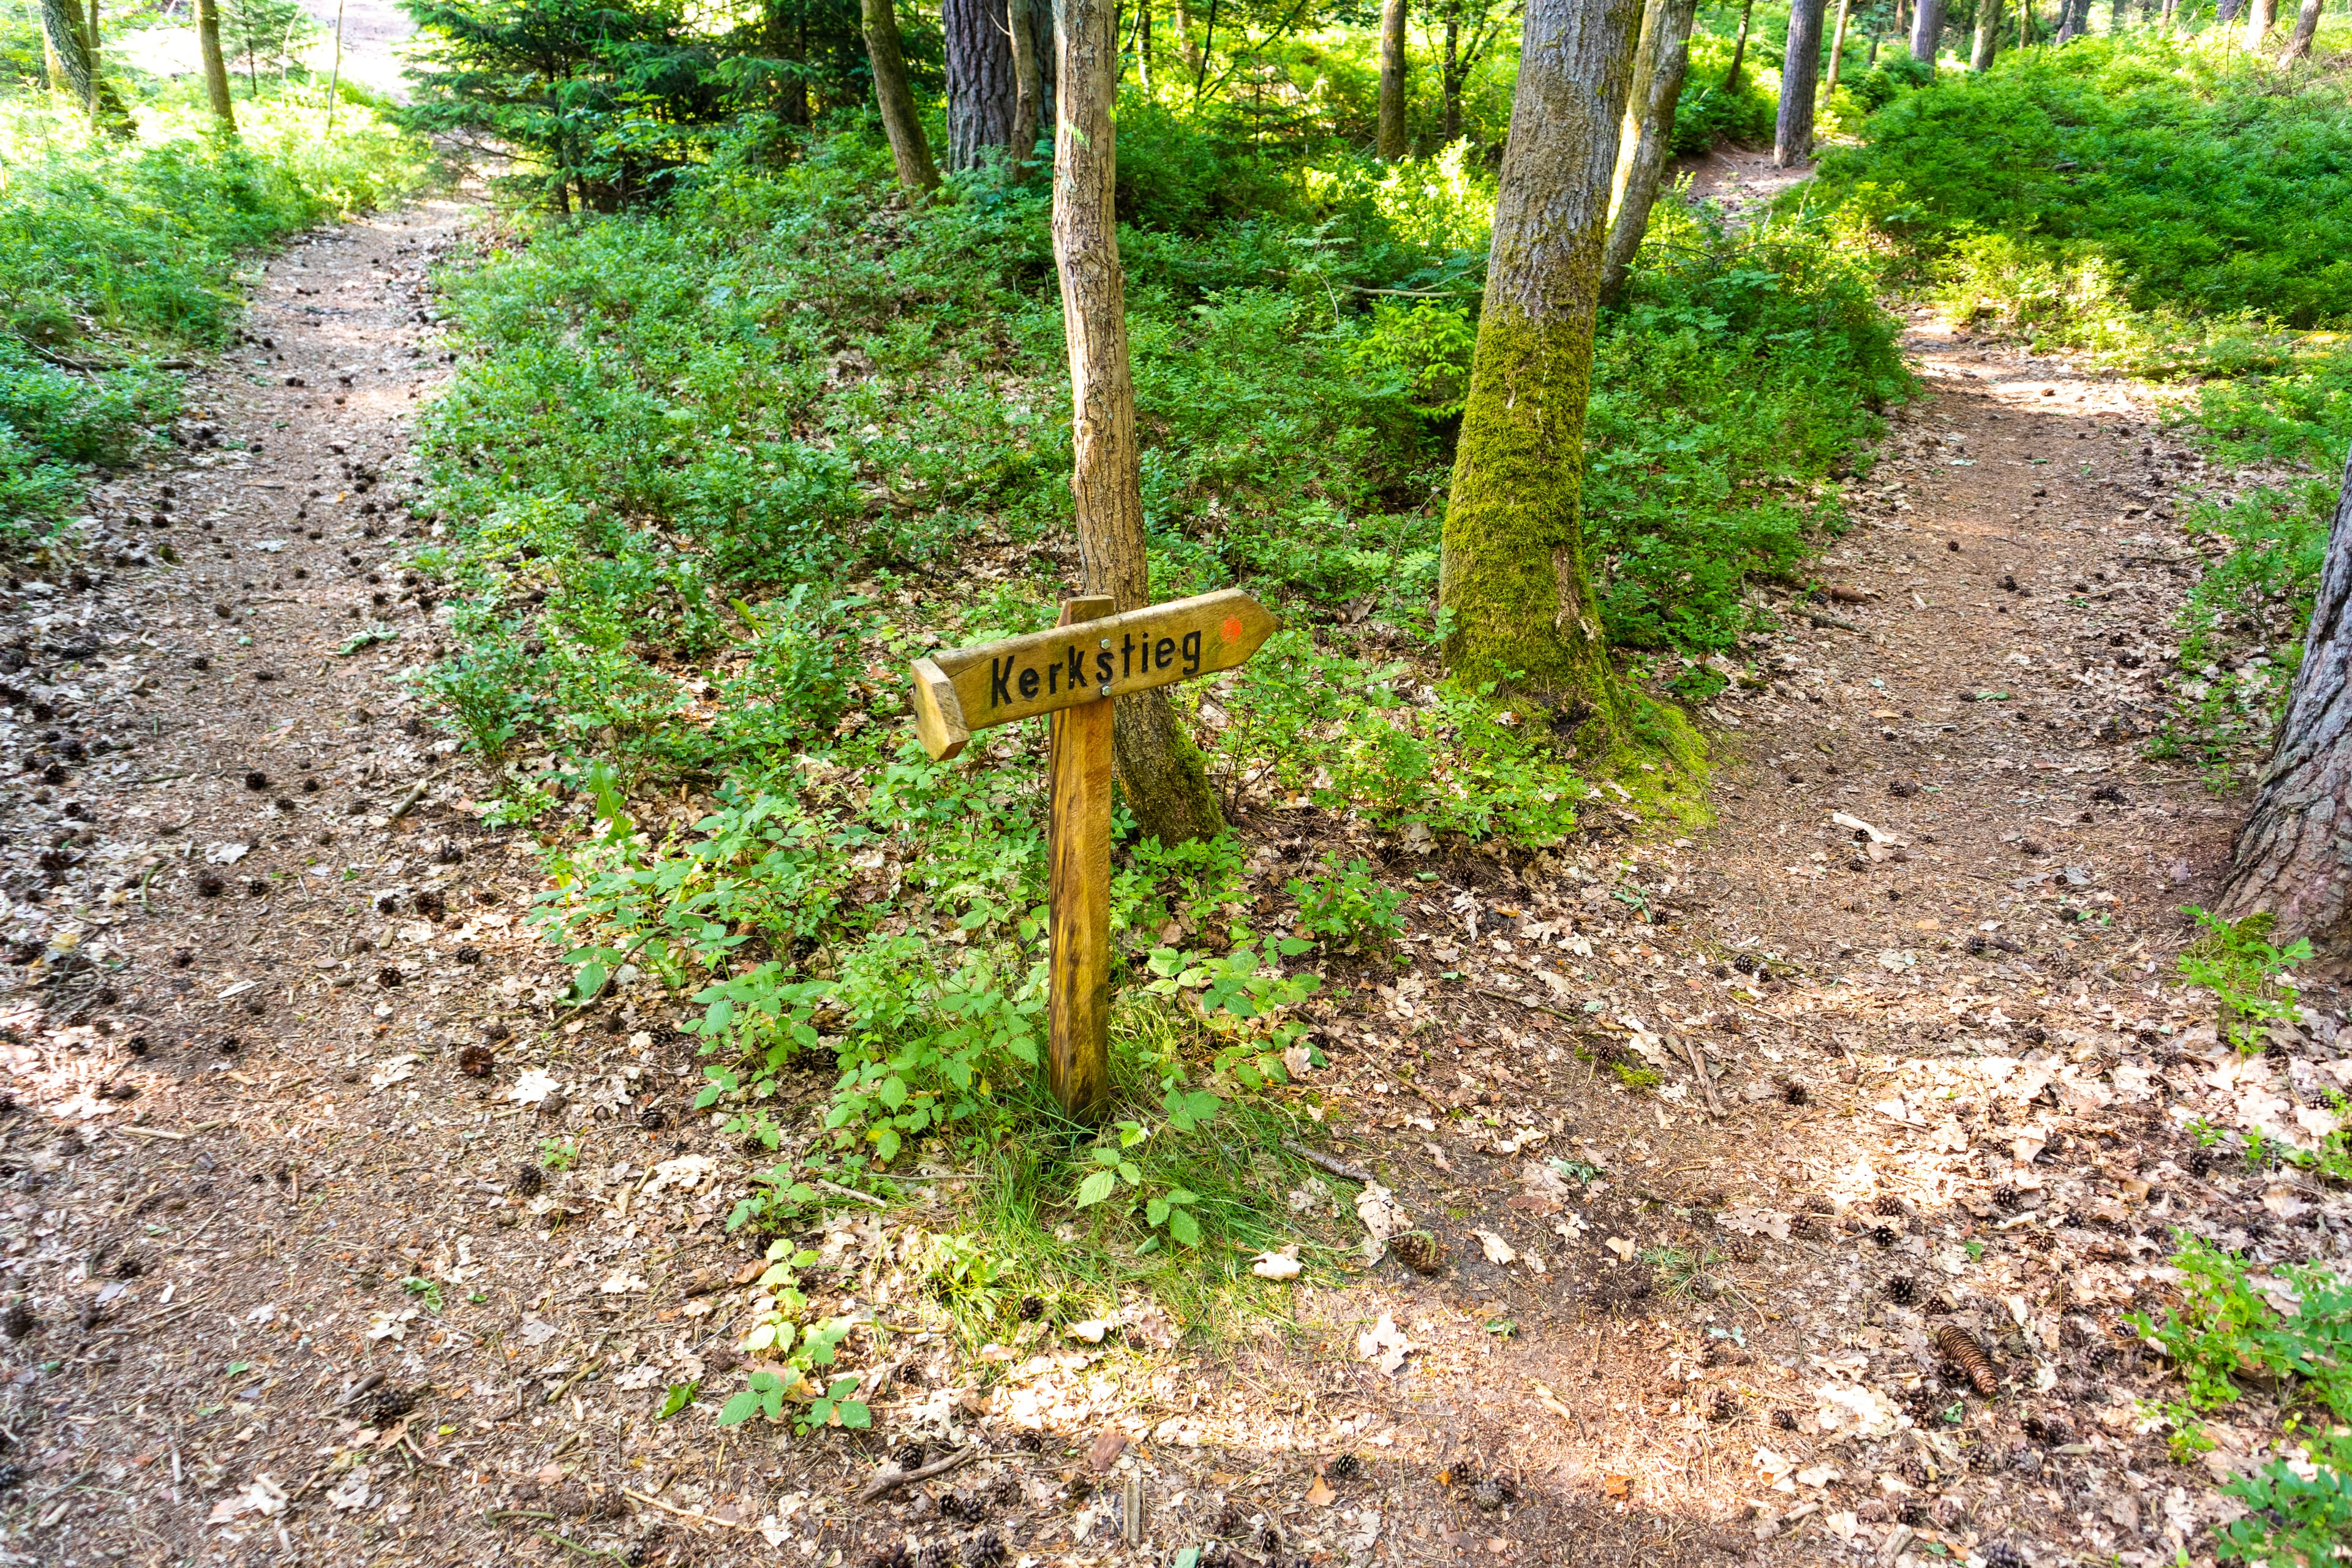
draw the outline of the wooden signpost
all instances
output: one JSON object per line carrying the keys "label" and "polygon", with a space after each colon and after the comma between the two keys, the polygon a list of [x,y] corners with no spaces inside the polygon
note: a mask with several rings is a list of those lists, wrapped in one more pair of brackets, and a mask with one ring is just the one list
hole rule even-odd
{"label": "wooden signpost", "polygon": [[917,735],[935,761],[955,757],[977,730],[1040,715],[1050,715],[1049,961],[1049,1087],[1066,1112],[1079,1121],[1097,1121],[1108,1104],[1109,850],[1113,698],[1237,667],[1252,656],[1279,625],[1254,598],[1240,590],[1226,590],[1115,615],[1107,595],[1067,599],[1053,629],[914,660],[911,668]]}

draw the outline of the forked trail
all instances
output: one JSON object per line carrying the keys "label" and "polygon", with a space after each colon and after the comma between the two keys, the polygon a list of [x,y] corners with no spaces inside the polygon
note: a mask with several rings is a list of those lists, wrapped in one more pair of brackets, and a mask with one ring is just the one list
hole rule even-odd
{"label": "forked trail", "polygon": [[[2132,1418],[2158,1384],[2116,1324],[2158,1283],[2175,1223],[2297,1257],[2333,1248],[2339,1197],[2184,1167],[2187,1116],[2226,1117],[2210,1026],[2168,983],[2186,903],[2210,895],[2237,809],[2141,749],[2193,555],[2170,521],[2178,495],[2217,482],[2161,436],[2142,392],[1916,321],[1908,346],[1930,395],[1904,416],[1822,570],[1849,594],[1799,606],[1759,682],[1713,704],[1721,820],[1693,837],[1595,837],[1522,876],[1490,859],[1424,862],[1412,971],[1319,1019],[1339,1157],[1376,1167],[1448,1256],[1427,1279],[1392,1261],[1297,1301],[1297,1328],[1204,1350],[1171,1345],[1149,1310],[1103,1341],[1040,1339],[969,1363],[936,1333],[908,1334],[871,1391],[884,1432],[794,1443],[657,1415],[668,1385],[734,1386],[730,1340],[757,1264],[721,1223],[752,1162],[692,1118],[693,1051],[650,1004],[556,1022],[558,965],[519,917],[540,879],[535,846],[483,828],[468,765],[413,714],[397,676],[439,644],[430,584],[402,569],[423,530],[399,505],[405,418],[438,373],[421,273],[467,214],[434,204],[321,236],[271,262],[244,344],[191,392],[218,443],[102,494],[109,565],[89,584],[13,584],[5,607],[14,749],[47,770],[5,805],[13,962],[5,995],[6,1287],[7,1552],[22,1563],[550,1563],[612,1548],[645,1561],[858,1562],[889,1538],[966,1550],[987,1529],[1014,1563],[1158,1562],[1216,1538],[1231,1562],[1918,1562],[2011,1540],[2049,1561],[2165,1561],[2214,1513],[2211,1471],[2246,1435],[2185,1471]],[[903,1226],[952,1221],[946,1197],[907,1216],[845,1203],[813,1244],[887,1322]],[[884,1444],[912,1433],[981,1446],[956,1472],[869,1504],[855,1500]],[[1973,1335],[1998,1397],[1942,1382],[1932,1334]],[[2311,1103],[2338,1065],[2324,1026],[2274,1075]],[[1150,1507],[1142,1547],[1123,1543],[1116,1504],[1130,1476]],[[553,1138],[578,1142],[571,1167],[517,1186]]]}

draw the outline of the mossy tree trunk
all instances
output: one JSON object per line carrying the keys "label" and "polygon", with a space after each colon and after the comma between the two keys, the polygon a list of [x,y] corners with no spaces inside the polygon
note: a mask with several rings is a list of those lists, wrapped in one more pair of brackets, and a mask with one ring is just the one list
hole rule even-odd
{"label": "mossy tree trunk", "polygon": [[1036,57],[1033,11],[1029,0],[1007,0],[1008,30],[1016,86],[1012,140],[1008,147],[1011,173],[1016,182],[1024,174],[1034,153],[1040,117],[1040,70]]}
{"label": "mossy tree trunk", "polygon": [[1406,154],[1406,90],[1405,60],[1407,0],[1384,0],[1381,16],[1376,144],[1379,157],[1391,162],[1402,160]]}
{"label": "mossy tree trunk", "polygon": [[878,109],[893,155],[897,176],[901,186],[919,193],[936,189],[940,179],[912,97],[892,0],[863,0],[863,22]]}
{"label": "mossy tree trunk", "polygon": [[1733,56],[1723,83],[1725,93],[1736,92],[1744,61],[1744,58],[1750,33],[1750,25],[1754,0],[1743,0],[1743,7]]}
{"label": "mossy tree trunk", "polygon": [[1787,35],[1772,160],[1776,167],[1792,167],[1805,163],[1811,153],[1825,0],[1792,0]]}
{"label": "mossy tree trunk", "polygon": [[1601,299],[1612,300],[1622,290],[1643,237],[1671,147],[1674,113],[1687,69],[1689,39],[1695,18],[1696,0],[1650,0],[1644,7],[1612,179],[1610,223],[1604,251]]}
{"label": "mossy tree trunk", "polygon": [[234,134],[236,125],[226,61],[221,44],[218,0],[196,0],[195,12],[202,63],[209,107],[224,130]]}
{"label": "mossy tree trunk", "polygon": [[1981,73],[1990,68],[1999,51],[2000,30],[2003,25],[2002,0],[1979,0],[1977,18],[1970,60],[1971,70]]}
{"label": "mossy tree trunk", "polygon": [[1583,556],[1580,514],[1582,453],[1608,206],[1641,7],[1637,0],[1528,0],[1524,17],[1520,72],[1498,190],[1488,275],[1443,540],[1440,599],[1448,619],[1444,650],[1449,669],[1470,681],[1517,679],[1552,696],[1565,710],[1613,728],[1624,707],[1610,667]]}
{"label": "mossy tree trunk", "polygon": [[[1117,26],[1118,0],[1062,0],[1055,9],[1058,118],[1056,132],[1052,228],[1073,386],[1076,524],[1087,594],[1109,594],[1118,612],[1150,603],[1134,392],[1124,315],[1123,279],[1114,218],[1115,132],[1112,110],[1120,67]],[[1113,744],[1118,777],[1142,833],[1170,844],[1216,836],[1224,825],[1199,755],[1182,733],[1163,692],[1152,690],[1118,698]]]}
{"label": "mossy tree trunk", "polygon": [[2275,748],[2259,784],[2252,812],[2234,846],[2231,871],[2220,901],[2221,913],[2236,918],[2263,910],[2273,913],[2281,942],[2301,935],[2339,963],[2352,959],[2352,462],[2347,462],[2303,652]]}

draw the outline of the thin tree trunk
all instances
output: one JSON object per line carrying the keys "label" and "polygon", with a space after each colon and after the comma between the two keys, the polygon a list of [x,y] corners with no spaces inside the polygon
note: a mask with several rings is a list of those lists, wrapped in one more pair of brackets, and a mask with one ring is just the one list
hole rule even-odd
{"label": "thin tree trunk", "polygon": [[1172,0],[1172,16],[1177,34],[1177,44],[1180,59],[1185,73],[1198,75],[1202,63],[1199,48],[1192,37],[1192,23],[1189,9],[1183,0]]}
{"label": "thin tree trunk", "polygon": [[2000,44],[2000,29],[2003,23],[2002,0],[1979,0],[1970,65],[1972,70],[1979,73],[1989,69],[1996,58]]}
{"label": "thin tree trunk", "polygon": [[2088,0],[2061,0],[2060,28],[2054,42],[2063,46],[2082,34],[2086,26]]}
{"label": "thin tree trunk", "polygon": [[1918,0],[1913,21],[1911,38],[1911,52],[1914,59],[1933,66],[1938,52],[1945,12],[1944,0]]}
{"label": "thin tree trunk", "polygon": [[2221,912],[2234,918],[2263,910],[2274,914],[2279,941],[2303,936],[2338,962],[2352,956],[2352,462],[2348,462],[2323,564],[2313,616],[2275,749],[2259,784],[2252,810],[2234,846],[2232,868],[2220,901]]}
{"label": "thin tree trunk", "polygon": [[1009,149],[1011,175],[1016,182],[1023,177],[1034,150],[1039,121],[1040,72],[1036,57],[1032,12],[1027,0],[1008,0],[1008,28],[1016,89]]}
{"label": "thin tree trunk", "polygon": [[1754,0],[1743,0],[1743,8],[1735,47],[1735,51],[1723,84],[1723,89],[1727,93],[1736,92],[1749,36],[1750,23]]}
{"label": "thin tree trunk", "polygon": [[1459,0],[1450,0],[1444,28],[1444,46],[1441,74],[1442,102],[1441,142],[1448,146],[1460,136],[1460,102],[1461,71],[1459,62]]}
{"label": "thin tree trunk", "polygon": [[2250,0],[2243,38],[2244,47],[2250,51],[2260,51],[2275,24],[2276,13],[2276,0]]}
{"label": "thin tree trunk", "polygon": [[331,136],[339,98],[340,67],[342,50],[344,15],[344,0],[338,0],[334,37],[332,66],[327,100],[326,128],[328,135]]}
{"label": "thin tree trunk", "polygon": [[[862,17],[877,106],[890,146],[898,184],[910,191],[928,192],[938,187],[939,177],[911,93],[892,0],[862,0]],[[1020,0],[1013,0],[1017,14]]]}
{"label": "thin tree trunk", "polygon": [[1787,33],[1773,153],[1774,167],[1798,166],[1809,159],[1812,149],[1816,93],[1821,64],[1821,47],[1825,0],[1792,0]]}
{"label": "thin tree trunk", "polygon": [[1448,618],[1444,652],[1449,669],[1471,682],[1518,678],[1555,697],[1578,723],[1594,722],[1612,743],[1619,734],[1625,702],[1609,662],[1584,559],[1580,519],[1582,449],[1610,192],[1640,9],[1635,0],[1528,0],[1524,16],[1520,71],[1500,178],[1483,309],[1443,538],[1439,601]]}
{"label": "thin tree trunk", "polygon": [[1870,42],[1870,46],[1865,63],[1865,71],[1876,68],[1885,36],[1874,30]]}
{"label": "thin tree trunk", "polygon": [[2304,0],[2293,35],[2278,59],[2278,64],[2283,66],[2309,57],[2313,42],[2321,16],[2324,0]]}
{"label": "thin tree trunk", "polygon": [[210,110],[225,130],[234,135],[236,124],[226,63],[219,35],[218,0],[194,0],[201,57]]}
{"label": "thin tree trunk", "polygon": [[1408,0],[1384,0],[1381,16],[1378,109],[1377,148],[1379,157],[1393,163],[1406,155],[1406,68],[1405,57]]}
{"label": "thin tree trunk", "polygon": [[1148,95],[1151,87],[1151,68],[1153,50],[1153,16],[1150,0],[1141,0],[1139,8],[1138,37],[1138,64],[1139,84]]}
{"label": "thin tree trunk", "polygon": [[2159,30],[2162,35],[2168,37],[2172,34],[2177,6],[2177,0],[2163,0]]}
{"label": "thin tree trunk", "polygon": [[2213,26],[2217,30],[2231,24],[2239,14],[2242,0],[2221,0],[2216,10]]}
{"label": "thin tree trunk", "polygon": [[100,98],[102,79],[100,7],[100,0],[89,0],[88,16],[89,81],[86,98],[86,110],[94,125],[98,122],[100,110]]}
{"label": "thin tree trunk", "polygon": [[1687,70],[1689,44],[1696,0],[1652,0],[1644,8],[1612,186],[1610,224],[1605,243],[1601,298],[1606,302],[1622,291],[1644,235],[1670,150],[1675,110]]}
{"label": "thin tree trunk", "polygon": [[[1117,0],[1062,0],[1055,12],[1058,97],[1052,227],[1072,380],[1075,458],[1072,486],[1085,593],[1110,595],[1118,612],[1149,603],[1144,521],[1139,485],[1139,453],[1114,211],[1115,148],[1112,110],[1119,66],[1116,27]],[[1113,734],[1118,777],[1142,833],[1168,845],[1217,835],[1224,826],[1199,755],[1182,734],[1164,694],[1156,690],[1118,697]]]}
{"label": "thin tree trunk", "polygon": [[1839,0],[1826,77],[1822,90],[1823,101],[1827,100],[1838,86],[1841,73],[1843,51],[1845,46],[1852,0]]}

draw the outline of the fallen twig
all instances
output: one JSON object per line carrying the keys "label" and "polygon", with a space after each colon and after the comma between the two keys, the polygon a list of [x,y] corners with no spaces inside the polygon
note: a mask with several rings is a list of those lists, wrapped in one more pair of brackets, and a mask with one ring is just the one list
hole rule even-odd
{"label": "fallen twig", "polygon": [[536,1534],[563,1548],[591,1558],[609,1560],[625,1564],[629,1560],[617,1552],[608,1549],[593,1548],[575,1542],[551,1530],[542,1527],[534,1529]]}
{"label": "fallen twig", "polygon": [[1371,1184],[1375,1179],[1373,1173],[1288,1139],[1283,1139],[1280,1145],[1287,1152],[1327,1173],[1362,1184]]}
{"label": "fallen twig", "polygon": [[689,1521],[724,1529],[741,1531],[752,1528],[746,1524],[720,1521],[707,1515],[677,1507],[655,1497],[625,1487],[620,1489],[623,1494]]}
{"label": "fallen twig", "polygon": [[432,781],[430,777],[415,784],[409,790],[392,808],[388,815],[387,821],[397,822],[411,811],[423,797],[430,787]]}
{"label": "fallen twig", "polygon": [[1844,630],[1853,632],[1863,632],[1865,628],[1859,625],[1838,617],[1817,612],[1806,611],[1800,614],[1815,627]]}
{"label": "fallen twig", "polygon": [[814,1180],[814,1184],[823,1190],[886,1209],[889,1206],[887,1201],[873,1194],[866,1194],[822,1178]]}
{"label": "fallen twig", "polygon": [[973,1443],[942,1459],[908,1470],[895,1465],[883,1466],[862,1487],[856,1500],[860,1504],[873,1501],[902,1487],[943,1474],[960,1466],[977,1453],[979,1445]]}
{"label": "fallen twig", "polygon": [[1494,999],[1513,1002],[1521,1006],[1546,1014],[1570,1023],[1580,1025],[1588,1024],[1591,1020],[1583,1016],[1570,1014],[1549,1005],[1495,989],[1475,987],[1476,994]]}

